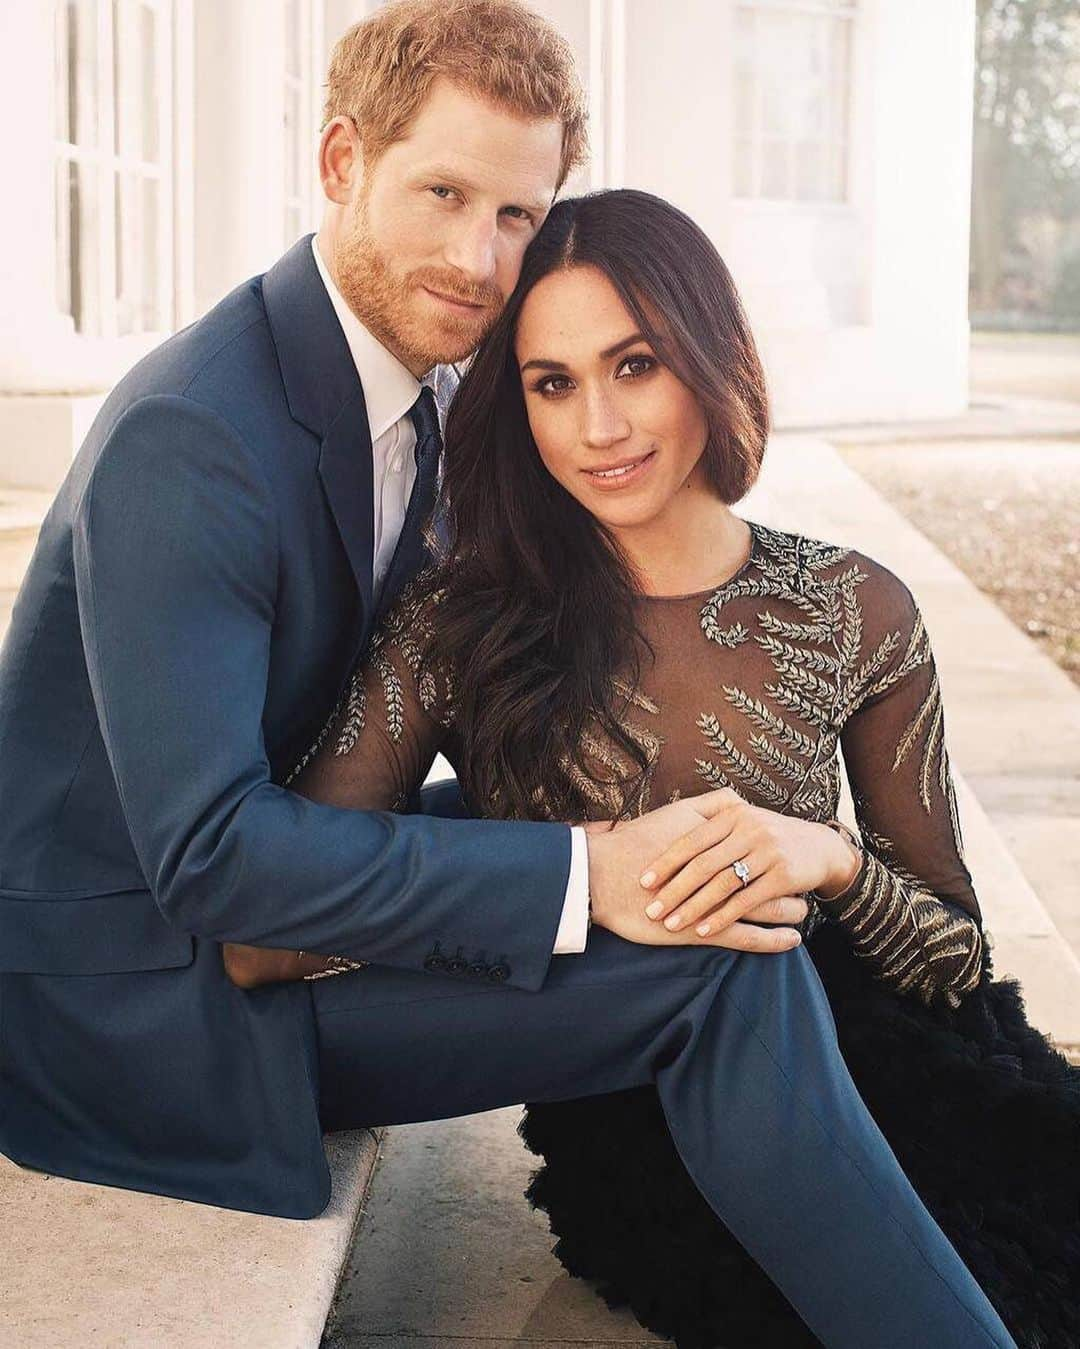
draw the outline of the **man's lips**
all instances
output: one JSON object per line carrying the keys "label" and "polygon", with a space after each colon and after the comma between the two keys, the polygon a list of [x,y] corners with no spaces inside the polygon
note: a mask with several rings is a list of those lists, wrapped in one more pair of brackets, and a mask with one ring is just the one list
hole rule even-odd
{"label": "man's lips", "polygon": [[481,311],[488,307],[482,303],[463,299],[446,294],[428,286],[422,287],[431,295],[445,304],[459,309],[466,310]]}

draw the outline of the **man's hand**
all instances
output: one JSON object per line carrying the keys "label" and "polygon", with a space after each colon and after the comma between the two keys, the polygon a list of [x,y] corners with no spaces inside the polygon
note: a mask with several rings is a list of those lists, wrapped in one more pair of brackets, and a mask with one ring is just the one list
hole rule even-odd
{"label": "man's hand", "polygon": [[685,944],[722,946],[738,950],[776,953],[800,944],[800,937],[793,927],[759,927],[756,923],[796,924],[806,917],[809,905],[797,893],[750,897],[749,904],[735,895],[725,907],[725,921],[703,937],[693,929],[671,931],[644,912],[654,896],[641,885],[641,876],[662,858],[673,856],[673,848],[696,829],[700,829],[734,792],[724,789],[663,806],[639,818],[617,824],[591,823],[586,825],[593,922],[635,943],[664,945]]}

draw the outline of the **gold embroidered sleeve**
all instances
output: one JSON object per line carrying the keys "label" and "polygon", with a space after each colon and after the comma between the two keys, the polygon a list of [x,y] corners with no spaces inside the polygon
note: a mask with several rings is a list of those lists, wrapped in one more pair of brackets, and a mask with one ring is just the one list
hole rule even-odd
{"label": "gold embroidered sleeve", "polygon": [[446,748],[453,711],[452,683],[446,674],[424,660],[425,644],[431,633],[440,595],[429,587],[430,573],[424,572],[405,590],[385,617],[346,686],[342,697],[313,745],[284,784],[292,790],[323,802],[348,808],[374,810],[399,809],[424,780],[439,750]]}
{"label": "gold embroidered sleeve", "polygon": [[945,743],[943,706],[937,670],[922,616],[908,588],[884,568],[878,602],[898,639],[893,660],[878,673],[841,730],[841,745],[859,828],[863,858],[855,877],[842,892],[827,899],[814,895],[823,912],[847,933],[858,956],[872,965],[874,975],[899,993],[914,995],[929,1006],[939,1003],[955,1008],[980,980],[983,940],[980,909],[965,862],[954,787]]}

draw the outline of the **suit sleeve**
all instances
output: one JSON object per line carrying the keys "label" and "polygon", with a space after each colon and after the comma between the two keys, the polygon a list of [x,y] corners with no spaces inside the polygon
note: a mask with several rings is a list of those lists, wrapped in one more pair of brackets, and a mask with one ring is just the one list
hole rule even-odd
{"label": "suit sleeve", "polygon": [[350,809],[311,800],[272,782],[262,730],[279,561],[276,503],[264,472],[243,439],[218,414],[181,396],[154,396],[132,405],[112,429],[90,476],[73,524],[75,583],[88,672],[102,733],[134,846],[154,897],[167,920],[199,937],[279,948],[336,951],[356,959],[420,970],[433,947],[485,954],[505,966],[507,983],[534,991],[542,986],[551,958],[570,865],[570,832],[563,824],[443,819]]}
{"label": "suit sleeve", "polygon": [[854,706],[840,736],[863,852],[859,869],[843,891],[827,899],[814,895],[822,910],[846,932],[855,952],[882,982],[929,1005],[941,1004],[954,1008],[979,983],[983,954],[982,915],[963,856],[959,816],[945,740],[943,704],[936,665],[922,616],[909,589],[892,573],[880,567],[874,581],[876,618],[886,629],[861,666]]}
{"label": "suit sleeve", "polygon": [[[428,570],[407,587],[387,615],[346,686],[339,703],[313,745],[286,781],[293,790],[312,799],[356,810],[404,808],[416,787],[424,780],[439,750],[459,769],[458,745],[453,731],[456,675],[432,654],[431,642],[438,622],[438,608],[443,593]],[[588,928],[588,864],[585,832],[579,827],[571,830],[571,861],[566,893],[552,953],[580,953],[586,948]]]}

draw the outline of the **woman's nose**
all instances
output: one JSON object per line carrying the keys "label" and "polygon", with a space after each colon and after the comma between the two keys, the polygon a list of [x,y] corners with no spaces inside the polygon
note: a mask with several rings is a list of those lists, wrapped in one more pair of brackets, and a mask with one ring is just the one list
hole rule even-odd
{"label": "woman's nose", "polygon": [[603,449],[628,437],[631,429],[628,421],[619,409],[614,399],[609,396],[597,394],[587,398],[582,436],[583,443],[592,448]]}

